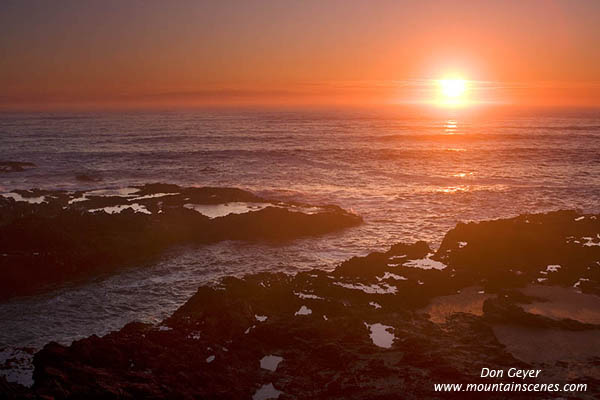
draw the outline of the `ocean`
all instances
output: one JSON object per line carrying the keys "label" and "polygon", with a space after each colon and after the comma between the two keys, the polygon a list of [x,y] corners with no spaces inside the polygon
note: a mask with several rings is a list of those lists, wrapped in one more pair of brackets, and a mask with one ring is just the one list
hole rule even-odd
{"label": "ocean", "polygon": [[[60,287],[40,295],[16,298],[0,304],[0,347],[40,346],[52,340],[64,343],[93,334],[104,334],[134,320],[157,322],[174,311],[194,293],[199,285],[213,282],[224,276],[267,271],[292,272],[312,268],[330,269],[349,257],[384,249],[397,242],[425,240],[436,248],[446,231],[460,221],[477,221],[561,209],[577,209],[584,212],[600,212],[600,111],[585,110],[530,110],[489,112],[450,110],[433,112],[398,110],[243,110],[224,109],[216,110],[0,114],[0,161],[25,161],[35,163],[37,167],[18,172],[0,174],[0,192],[34,188],[76,190],[99,188],[117,188],[153,182],[173,183],[189,186],[224,186],[244,188],[264,197],[318,204],[336,204],[364,216],[364,225],[336,233],[284,243],[224,242],[211,245],[174,248],[152,265],[130,267],[117,274],[101,276],[87,283]],[[99,181],[90,182],[75,178],[80,174]]]}

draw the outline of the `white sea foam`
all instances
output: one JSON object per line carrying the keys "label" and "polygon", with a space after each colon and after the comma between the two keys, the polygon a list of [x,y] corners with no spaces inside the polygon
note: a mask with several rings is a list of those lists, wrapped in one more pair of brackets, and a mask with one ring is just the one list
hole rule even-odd
{"label": "white sea foam", "polygon": [[295,295],[300,298],[305,299],[322,299],[324,298],[313,294],[309,294],[301,292],[294,292],[294,296]]}
{"label": "white sea foam", "polygon": [[391,286],[386,283],[367,285],[361,283],[357,284],[344,283],[340,282],[334,282],[335,285],[350,289],[360,290],[366,293],[373,294],[393,294],[397,292],[397,288],[395,286]]}
{"label": "white sea foam", "polygon": [[391,273],[386,271],[383,276],[379,277],[378,275],[376,278],[379,282],[380,281],[388,279],[403,280],[407,280],[407,278],[406,277]]}
{"label": "white sea foam", "polygon": [[157,198],[168,196],[177,195],[180,193],[156,193],[154,194],[150,194],[137,197],[135,197],[128,200],[130,201],[134,201],[146,199]]}
{"label": "white sea foam", "polygon": [[31,387],[34,383],[33,378],[33,372],[34,368],[33,363],[33,355],[19,349],[11,348],[0,349],[0,366],[7,364],[12,367],[9,369],[0,368],[0,375],[5,377],[7,381],[18,383],[27,387]]}
{"label": "white sea foam", "polygon": [[433,254],[432,252],[425,257],[426,258],[414,260],[410,260],[404,264],[405,267],[418,268],[424,269],[426,270],[433,269],[442,270],[448,266],[441,262],[434,260],[430,258]]}
{"label": "white sea foam", "polygon": [[[581,238],[587,241],[584,244],[583,242],[583,246],[589,247],[596,246],[600,246],[600,233],[599,235],[598,233],[596,238],[588,237],[583,237]],[[594,240],[598,240],[599,241],[594,241]]]}
{"label": "white sea foam", "polygon": [[546,272],[557,272],[561,267],[561,265],[548,265],[546,269]]}

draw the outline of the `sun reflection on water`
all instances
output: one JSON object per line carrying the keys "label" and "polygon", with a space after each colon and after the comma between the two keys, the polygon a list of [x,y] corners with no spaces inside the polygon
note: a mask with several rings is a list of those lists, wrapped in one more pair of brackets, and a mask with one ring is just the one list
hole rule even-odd
{"label": "sun reflection on water", "polygon": [[451,176],[454,176],[456,178],[466,178],[468,176],[473,176],[473,172],[458,172],[455,174]]}
{"label": "sun reflection on water", "polygon": [[458,133],[457,128],[457,121],[455,120],[447,120],[444,127],[445,129],[445,133],[449,135],[452,135]]}
{"label": "sun reflection on water", "polygon": [[448,193],[467,192],[471,190],[471,187],[466,185],[462,185],[458,186],[451,186],[439,188],[435,191],[445,193]]}

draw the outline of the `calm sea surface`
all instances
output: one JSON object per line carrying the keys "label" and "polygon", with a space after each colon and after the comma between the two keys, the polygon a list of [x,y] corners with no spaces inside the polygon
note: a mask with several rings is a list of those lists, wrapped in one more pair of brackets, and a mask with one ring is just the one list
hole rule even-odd
{"label": "calm sea surface", "polygon": [[[446,231],[460,221],[489,219],[564,208],[600,213],[600,113],[596,111],[555,111],[486,113],[446,111],[433,114],[381,111],[219,111],[178,111],[174,112],[0,114],[0,161],[31,161],[38,166],[25,172],[0,174],[0,193],[16,188],[79,189],[125,186],[152,182],[240,187],[271,198],[337,204],[364,216],[365,225],[327,236],[293,241],[283,245],[229,242],[207,246],[178,248],[167,253],[158,264],[133,269],[81,285],[60,288],[43,295],[16,299],[0,304],[0,346],[40,346],[53,339],[63,343],[95,333],[103,334],[133,320],[158,321],[176,309],[201,285],[227,275],[266,271],[291,272],[312,267],[331,268],[346,258],[385,248],[399,241],[427,240],[436,247]],[[74,178],[79,174],[103,177],[100,183],[81,183]]]}

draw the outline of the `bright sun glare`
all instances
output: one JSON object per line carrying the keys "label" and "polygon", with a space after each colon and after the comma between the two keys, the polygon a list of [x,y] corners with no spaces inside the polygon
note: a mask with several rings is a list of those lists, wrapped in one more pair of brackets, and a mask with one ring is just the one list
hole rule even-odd
{"label": "bright sun glare", "polygon": [[466,81],[462,79],[444,79],[439,81],[441,87],[442,93],[445,97],[452,98],[457,98],[461,96],[465,93],[466,89]]}
{"label": "bright sun glare", "polygon": [[466,105],[467,80],[453,78],[451,79],[442,79],[437,82],[439,86],[439,94],[437,103],[444,106],[455,106]]}

